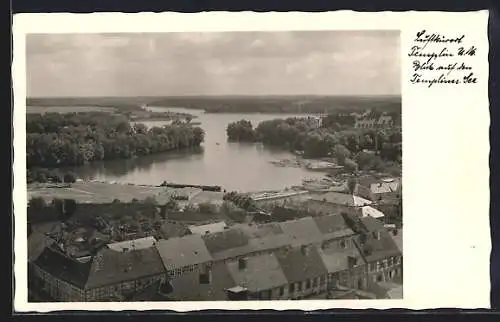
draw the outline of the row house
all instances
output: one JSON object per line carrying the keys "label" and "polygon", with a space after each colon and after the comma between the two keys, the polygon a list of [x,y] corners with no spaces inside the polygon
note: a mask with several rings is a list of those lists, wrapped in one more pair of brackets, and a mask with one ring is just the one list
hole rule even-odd
{"label": "row house", "polygon": [[371,116],[366,117],[356,118],[354,126],[356,128],[362,129],[383,128],[391,127],[395,125],[395,123],[391,115],[382,115],[378,117],[369,117]]}
{"label": "row house", "polygon": [[35,290],[56,301],[68,301],[72,302],[85,301],[99,301],[122,300],[157,282],[164,282],[167,277],[162,261],[155,247],[133,250],[126,250],[118,251],[108,248],[100,249],[95,256],[77,260],[68,256],[54,244],[49,247],[46,247],[32,264],[31,274]]}
{"label": "row house", "polygon": [[402,280],[403,273],[402,264],[402,252],[396,243],[388,230],[384,227],[383,223],[376,219],[369,217],[360,219],[362,228],[364,232],[357,245],[367,265],[367,271],[368,283],[378,283],[398,280]]}
{"label": "row house", "polygon": [[202,279],[209,279],[208,272],[213,260],[213,259],[206,246],[204,241],[200,235],[195,234],[177,238],[173,238],[165,240],[160,240],[156,243],[156,247],[160,256],[164,266],[170,279],[176,278],[186,273],[193,272],[198,275]]}

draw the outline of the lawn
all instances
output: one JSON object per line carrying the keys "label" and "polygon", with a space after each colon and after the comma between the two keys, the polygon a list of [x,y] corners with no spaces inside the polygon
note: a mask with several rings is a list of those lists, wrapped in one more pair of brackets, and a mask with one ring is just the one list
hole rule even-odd
{"label": "lawn", "polygon": [[129,202],[133,199],[141,200],[158,195],[165,188],[150,186],[144,186],[121,184],[112,184],[96,182],[86,182],[78,183],[72,183],[71,187],[65,188],[61,188],[31,185],[28,189],[28,195],[29,199],[36,197],[41,197],[48,201],[56,198],[65,199],[73,199],[80,203],[107,203],[117,199],[123,202]]}

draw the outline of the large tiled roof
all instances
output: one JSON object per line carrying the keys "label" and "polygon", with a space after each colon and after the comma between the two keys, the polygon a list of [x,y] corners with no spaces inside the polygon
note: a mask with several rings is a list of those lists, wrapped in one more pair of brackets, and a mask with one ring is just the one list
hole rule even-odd
{"label": "large tiled roof", "polygon": [[314,217],[314,220],[321,233],[324,234],[340,231],[346,229],[350,229],[346,222],[341,214],[333,214],[331,215],[327,215]]}
{"label": "large tiled roof", "polygon": [[33,231],[33,232],[28,238],[28,244],[27,242],[28,250],[28,261],[31,262],[36,260],[45,249],[47,247],[53,244],[54,240],[37,231]]}
{"label": "large tiled roof", "polygon": [[309,212],[319,214],[330,214],[334,213],[338,211],[338,205],[326,202],[322,200],[311,199],[304,201],[302,205],[309,211]]}
{"label": "large tiled roof", "polygon": [[156,246],[166,269],[168,270],[176,268],[181,268],[186,266],[199,264],[211,261],[212,258],[201,236],[197,235],[189,235],[179,238],[174,238],[166,240],[159,240],[156,245]]}
{"label": "large tiled roof", "polygon": [[371,201],[355,195],[345,193],[333,192],[329,192],[319,196],[315,196],[310,199],[317,200],[329,203],[353,207],[357,207],[371,204]]}
{"label": "large tiled roof", "polygon": [[83,263],[76,262],[65,256],[51,247],[46,247],[34,262],[39,267],[53,276],[58,278],[79,288],[84,289],[88,279],[91,267],[91,262]]}
{"label": "large tiled roof", "polygon": [[[384,226],[382,222],[374,218],[370,217],[366,217],[361,219],[361,221],[366,228],[368,232],[366,241],[364,245],[360,245],[361,250],[362,249],[365,260],[369,262],[386,258],[392,256],[398,256],[402,254],[395,243],[390,234]],[[379,240],[372,235],[374,232],[375,236],[378,233]]]}
{"label": "large tiled roof", "polygon": [[161,259],[156,247],[120,252],[105,248],[103,249],[93,258],[92,265],[86,286],[89,289],[109,285],[117,284],[126,281],[130,281],[150,276],[166,273]]}
{"label": "large tiled roof", "polygon": [[273,253],[245,258],[246,264],[245,268],[239,268],[239,261],[232,261],[227,264],[228,269],[232,276],[236,284],[245,288],[252,292],[257,292],[285,285],[288,283],[286,278],[276,257]]}
{"label": "large tiled roof", "polygon": [[322,240],[322,234],[320,230],[312,217],[306,217],[300,219],[282,222],[281,221],[280,226],[283,231],[289,238],[293,246],[294,245],[307,244],[319,242]]}
{"label": "large tiled roof", "polygon": [[278,251],[274,252],[289,283],[294,282],[302,281],[308,278],[313,278],[326,275],[327,274],[327,270],[319,253],[317,248],[310,245],[306,251],[305,251],[300,247]]}
{"label": "large tiled roof", "polygon": [[228,229],[221,232],[215,233],[202,236],[207,248],[212,255],[221,252],[232,249],[237,248],[248,245],[248,237],[242,229],[235,228],[237,229]]}

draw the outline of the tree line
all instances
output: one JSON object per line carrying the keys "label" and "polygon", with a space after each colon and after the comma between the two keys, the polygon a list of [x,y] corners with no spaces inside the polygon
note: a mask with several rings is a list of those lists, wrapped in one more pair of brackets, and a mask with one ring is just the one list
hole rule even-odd
{"label": "tree line", "polygon": [[52,168],[82,165],[89,162],[133,157],[194,147],[198,147],[204,141],[204,133],[203,129],[186,124],[171,125],[149,128],[140,123],[131,124],[125,116],[99,112],[61,114],[57,113],[35,114],[28,114],[26,126],[27,132],[27,168],[33,168],[37,167]]}
{"label": "tree line", "polygon": [[[336,157],[340,164],[353,169],[375,170],[387,166],[387,162],[400,163],[402,155],[402,136],[400,128],[378,129],[355,129],[349,125],[351,118],[347,117],[337,118],[337,122],[332,122],[333,118],[320,126],[315,118],[293,118],[266,120],[261,122],[254,128],[250,121],[242,120],[229,124],[226,129],[228,140],[254,142],[259,141],[267,145],[278,146],[292,151],[297,150],[304,152],[304,156],[312,158],[319,158],[331,156]],[[338,121],[345,121],[340,125]]]}

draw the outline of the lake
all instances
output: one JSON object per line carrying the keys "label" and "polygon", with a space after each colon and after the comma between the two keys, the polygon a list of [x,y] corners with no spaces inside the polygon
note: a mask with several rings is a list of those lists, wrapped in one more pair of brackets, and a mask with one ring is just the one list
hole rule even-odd
{"label": "lake", "polygon": [[[259,122],[272,119],[299,116],[303,117],[306,115],[276,114],[241,114],[203,113],[205,111],[179,108],[170,108],[148,107],[154,111],[167,111],[189,113],[196,116],[191,122],[200,122],[205,132],[205,140],[201,148],[177,153],[166,153],[153,155],[127,160],[118,160],[94,163],[72,169],[80,178],[89,180],[112,181],[137,184],[161,184],[164,180],[174,183],[212,185],[219,185],[228,190],[248,191],[275,190],[295,185],[300,185],[303,178],[322,178],[323,173],[309,171],[303,168],[287,168],[273,165],[268,161],[295,157],[287,151],[265,147],[259,143],[239,143],[227,142],[226,128],[229,123],[243,119],[250,120],[255,127]],[[154,120],[141,122],[148,126],[161,126],[167,122]]]}

